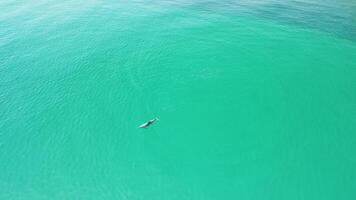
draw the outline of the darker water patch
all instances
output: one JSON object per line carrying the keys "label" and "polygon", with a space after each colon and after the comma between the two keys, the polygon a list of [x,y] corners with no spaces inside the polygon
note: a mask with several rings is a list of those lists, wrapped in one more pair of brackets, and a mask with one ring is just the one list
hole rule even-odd
{"label": "darker water patch", "polygon": [[278,0],[256,1],[241,0],[241,1],[232,0],[220,1],[203,0],[194,3],[194,5],[188,5],[196,10],[205,11],[216,14],[238,16],[249,16],[258,17],[259,19],[272,20],[278,23],[290,25],[295,25],[330,33],[349,40],[356,41],[356,2],[343,0],[335,1],[325,0],[327,1],[315,0],[308,1],[306,0],[288,0],[284,1]]}

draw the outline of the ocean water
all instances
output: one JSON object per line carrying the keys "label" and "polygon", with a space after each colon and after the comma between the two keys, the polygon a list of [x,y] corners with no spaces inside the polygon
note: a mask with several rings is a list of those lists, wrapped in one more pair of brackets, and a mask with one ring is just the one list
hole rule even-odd
{"label": "ocean water", "polygon": [[[219,200],[223,199],[256,200],[275,200],[356,199],[356,2],[351,0],[223,0],[219,1],[205,0],[106,0],[63,0],[5,0],[0,2],[0,199],[13,200],[115,199],[140,200]],[[136,128],[142,123],[157,116],[162,119],[147,129]]]}

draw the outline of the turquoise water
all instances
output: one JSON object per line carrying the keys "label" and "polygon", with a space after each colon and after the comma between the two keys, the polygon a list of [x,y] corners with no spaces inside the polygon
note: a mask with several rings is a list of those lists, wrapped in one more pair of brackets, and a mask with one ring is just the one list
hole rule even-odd
{"label": "turquoise water", "polygon": [[[356,2],[345,0],[332,1],[310,0],[215,1],[205,0],[97,1],[56,1],[0,1],[0,199],[59,199],[142,199],[165,200],[200,199],[209,200],[232,199],[273,199],[277,200],[294,199],[356,199],[356,66]],[[162,119],[145,130],[136,128],[142,123],[157,116]]]}

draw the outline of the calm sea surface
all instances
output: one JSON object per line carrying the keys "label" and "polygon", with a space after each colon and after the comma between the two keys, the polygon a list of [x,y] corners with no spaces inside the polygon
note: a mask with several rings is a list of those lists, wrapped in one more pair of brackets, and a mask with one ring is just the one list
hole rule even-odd
{"label": "calm sea surface", "polygon": [[[2,0],[0,4],[0,200],[112,200],[233,200],[352,200],[356,198],[356,1],[351,0],[99,0]],[[137,128],[140,124],[157,116],[162,119],[145,130]]]}

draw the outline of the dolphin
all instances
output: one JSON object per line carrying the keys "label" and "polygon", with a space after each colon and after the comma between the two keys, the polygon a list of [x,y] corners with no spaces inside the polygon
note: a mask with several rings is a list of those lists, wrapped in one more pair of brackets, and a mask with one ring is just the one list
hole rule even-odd
{"label": "dolphin", "polygon": [[157,116],[156,118],[148,121],[139,126],[139,128],[146,128],[155,122],[159,120],[159,119]]}

